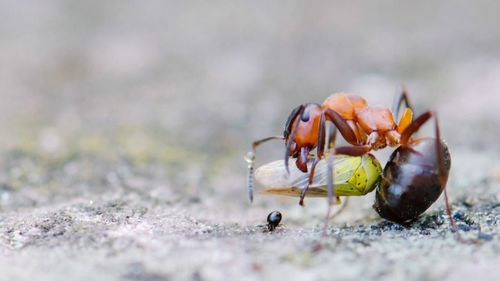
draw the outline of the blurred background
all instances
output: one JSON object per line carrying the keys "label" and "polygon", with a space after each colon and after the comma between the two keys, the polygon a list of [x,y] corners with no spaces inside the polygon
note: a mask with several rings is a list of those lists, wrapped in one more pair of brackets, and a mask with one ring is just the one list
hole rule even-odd
{"label": "blurred background", "polygon": [[[245,202],[244,184],[245,164],[241,158],[253,140],[271,135],[279,135],[291,109],[304,102],[321,102],[331,93],[343,91],[363,95],[371,104],[390,106],[394,95],[406,84],[418,113],[430,108],[438,111],[445,138],[452,147],[462,145],[475,149],[498,150],[500,87],[500,32],[497,12],[500,5],[490,1],[442,1],[431,5],[393,1],[321,1],[245,2],[223,1],[219,3],[160,1],[139,2],[135,1],[33,1],[11,2],[3,1],[1,10],[0,92],[0,151],[5,154],[14,150],[29,151],[50,158],[79,154],[105,155],[130,159],[134,162],[155,162],[166,168],[165,183],[169,189],[182,190],[195,197],[227,195],[238,204]],[[260,163],[280,158],[283,153],[282,143],[263,145],[257,157]]]}
{"label": "blurred background", "polygon": [[[24,1],[1,3],[0,96],[0,152],[11,155],[13,151],[29,152],[45,159],[67,160],[89,155],[102,159],[119,159],[136,164],[156,164],[162,185],[157,189],[174,191],[195,200],[212,200],[216,206],[225,198],[235,207],[245,203],[245,164],[242,157],[253,140],[282,133],[282,127],[292,108],[304,102],[321,102],[331,93],[343,91],[361,94],[373,105],[391,106],[393,97],[406,84],[418,112],[428,109],[438,110],[444,137],[452,148],[464,146],[474,150],[492,150],[498,152],[500,88],[500,32],[497,12],[500,5],[490,1],[442,1],[431,5],[393,1],[321,1],[245,2],[223,1],[219,3],[160,1],[139,2],[135,1]],[[262,146],[258,155],[259,164],[282,157],[283,144],[275,143]],[[99,170],[108,182],[115,162]]]}
{"label": "blurred background", "polygon": [[[141,216],[153,209],[191,216],[214,224],[239,222],[246,226],[262,223],[270,209],[281,208],[290,219],[287,223],[293,227],[314,226],[321,222],[325,209],[323,200],[300,209],[296,199],[264,198],[258,196],[252,208],[247,202],[245,181],[246,165],[243,158],[253,140],[282,133],[283,126],[292,108],[306,102],[321,102],[334,92],[352,92],[363,96],[373,105],[391,106],[393,98],[405,84],[418,113],[430,109],[438,111],[443,134],[453,154],[453,169],[449,184],[453,200],[472,194],[473,199],[483,196],[498,203],[498,190],[488,193],[482,188],[500,180],[499,150],[500,102],[500,1],[441,1],[437,2],[401,1],[209,1],[4,1],[0,1],[0,208],[5,215],[2,219],[2,251],[38,241],[46,246],[45,236],[12,236],[10,229],[36,229],[46,216],[35,217],[33,223],[8,211],[33,211],[55,210],[48,217],[62,223],[65,219],[56,220],[61,208],[73,208],[85,215],[110,211],[118,222],[125,212],[114,202],[99,208],[90,205],[108,200],[123,202]],[[260,146],[257,156],[258,165],[281,158],[284,148],[281,141]],[[362,216],[378,219],[370,207],[373,201],[372,194],[354,202],[350,212],[362,209]],[[154,234],[181,225],[192,227],[185,221],[168,222]],[[426,126],[420,135],[432,135],[432,126]],[[388,150],[379,154],[381,160],[387,159]],[[352,217],[344,216],[344,222],[353,221]]]}

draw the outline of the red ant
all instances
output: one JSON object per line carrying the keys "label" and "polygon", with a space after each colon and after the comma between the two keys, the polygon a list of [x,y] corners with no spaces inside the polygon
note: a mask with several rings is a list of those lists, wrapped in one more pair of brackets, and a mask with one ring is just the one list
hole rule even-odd
{"label": "red ant", "polygon": [[[269,137],[253,142],[253,150],[262,143],[274,139],[281,139],[285,141],[286,147],[284,161],[288,173],[289,157],[296,158],[295,164],[302,172],[308,172],[308,163],[311,157],[311,152],[316,148],[316,155],[310,167],[308,186],[302,190],[299,203],[302,205],[309,186],[313,181],[316,165],[325,155],[325,144],[328,140],[328,155],[343,154],[353,156],[359,156],[388,146],[397,147],[384,171],[380,186],[377,190],[377,200],[374,208],[384,218],[401,223],[414,219],[428,208],[444,190],[446,208],[453,231],[457,233],[457,237],[461,240],[452,217],[445,186],[447,181],[450,164],[449,150],[441,140],[436,113],[428,110],[413,120],[413,111],[406,91],[404,88],[392,107],[392,111],[383,107],[370,107],[362,96],[343,93],[333,94],[321,104],[309,103],[301,105],[293,109],[286,122],[283,136]],[[432,117],[434,117],[435,129],[435,139],[411,140],[412,135]],[[329,157],[328,199],[329,205],[327,220],[333,203],[333,170],[332,157]],[[248,183],[250,200],[252,201],[253,184],[252,179],[254,155],[253,151],[247,158],[249,165],[249,174]],[[337,129],[351,146],[334,147]],[[418,165],[422,168],[420,173],[406,171],[401,169],[409,165]],[[326,137],[327,125],[326,121],[330,121],[336,127]],[[403,103],[406,107],[400,119],[398,115]],[[396,190],[406,192],[405,196],[395,194]]]}

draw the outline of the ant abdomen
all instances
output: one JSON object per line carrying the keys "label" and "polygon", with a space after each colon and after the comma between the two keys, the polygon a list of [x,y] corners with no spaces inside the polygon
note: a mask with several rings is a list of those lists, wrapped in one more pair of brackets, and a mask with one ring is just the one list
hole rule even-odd
{"label": "ant abdomen", "polygon": [[[432,138],[423,138],[406,145],[401,146],[393,152],[387,164],[384,169],[383,177],[376,191],[376,200],[373,206],[382,218],[399,223],[406,223],[414,220],[434,203],[439,197],[445,188],[451,164],[450,154],[448,148],[444,142],[440,141],[440,147],[436,150],[437,140]],[[440,180],[439,164],[435,153],[441,153],[442,155],[444,170]]]}

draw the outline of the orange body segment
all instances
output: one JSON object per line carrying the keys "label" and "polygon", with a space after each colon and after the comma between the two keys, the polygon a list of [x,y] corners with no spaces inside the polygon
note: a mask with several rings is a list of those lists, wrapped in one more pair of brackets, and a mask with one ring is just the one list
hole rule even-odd
{"label": "orange body segment", "polygon": [[396,129],[396,124],[393,118],[393,116],[390,110],[386,108],[376,107],[367,107],[360,110],[357,116],[358,120],[357,120],[362,129],[368,134],[374,131],[377,131],[381,133],[384,133],[388,131]]}
{"label": "orange body segment", "polygon": [[[318,106],[313,108],[309,108],[308,116],[309,118],[307,121],[301,120],[297,128],[294,138],[297,145],[299,147],[307,146],[312,147],[316,146],[318,141],[319,129],[320,117],[322,112],[320,106]],[[300,120],[295,120],[293,127],[296,123]]]}
{"label": "orange body segment", "polygon": [[400,134],[411,124],[413,116],[413,112],[410,108],[406,108],[400,120],[398,125],[397,130]]}
{"label": "orange body segment", "polygon": [[355,111],[367,107],[367,103],[365,99],[358,95],[356,95],[348,94],[348,98],[354,107]]}
{"label": "orange body segment", "polygon": [[356,115],[359,110],[367,106],[366,100],[359,96],[350,94],[342,93],[336,93],[327,98],[323,103],[322,106],[325,110],[327,108],[336,112],[340,115],[346,120],[356,120]]}

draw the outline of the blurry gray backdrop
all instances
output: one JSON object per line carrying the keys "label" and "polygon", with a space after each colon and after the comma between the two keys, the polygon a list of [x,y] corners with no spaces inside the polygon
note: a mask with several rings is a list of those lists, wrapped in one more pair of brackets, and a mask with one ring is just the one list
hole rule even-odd
{"label": "blurry gray backdrop", "polygon": [[[497,149],[500,95],[500,33],[498,12],[500,5],[492,1],[441,1],[437,3],[424,3],[393,1],[222,1],[217,3],[200,1],[3,1],[0,11],[0,113],[0,151],[7,151],[17,148],[38,150],[49,155],[64,155],[71,151],[93,151],[137,155],[144,158],[158,157],[174,166],[182,166],[172,179],[179,184],[204,185],[219,189],[237,188],[243,183],[245,166],[241,158],[253,139],[281,133],[283,124],[292,108],[303,102],[321,102],[331,93],[342,91],[358,93],[374,104],[390,106],[393,97],[403,85],[407,86],[417,110],[434,109],[439,112],[444,136],[451,145],[484,145]],[[263,146],[259,162],[281,157],[283,148],[281,144]]]}

